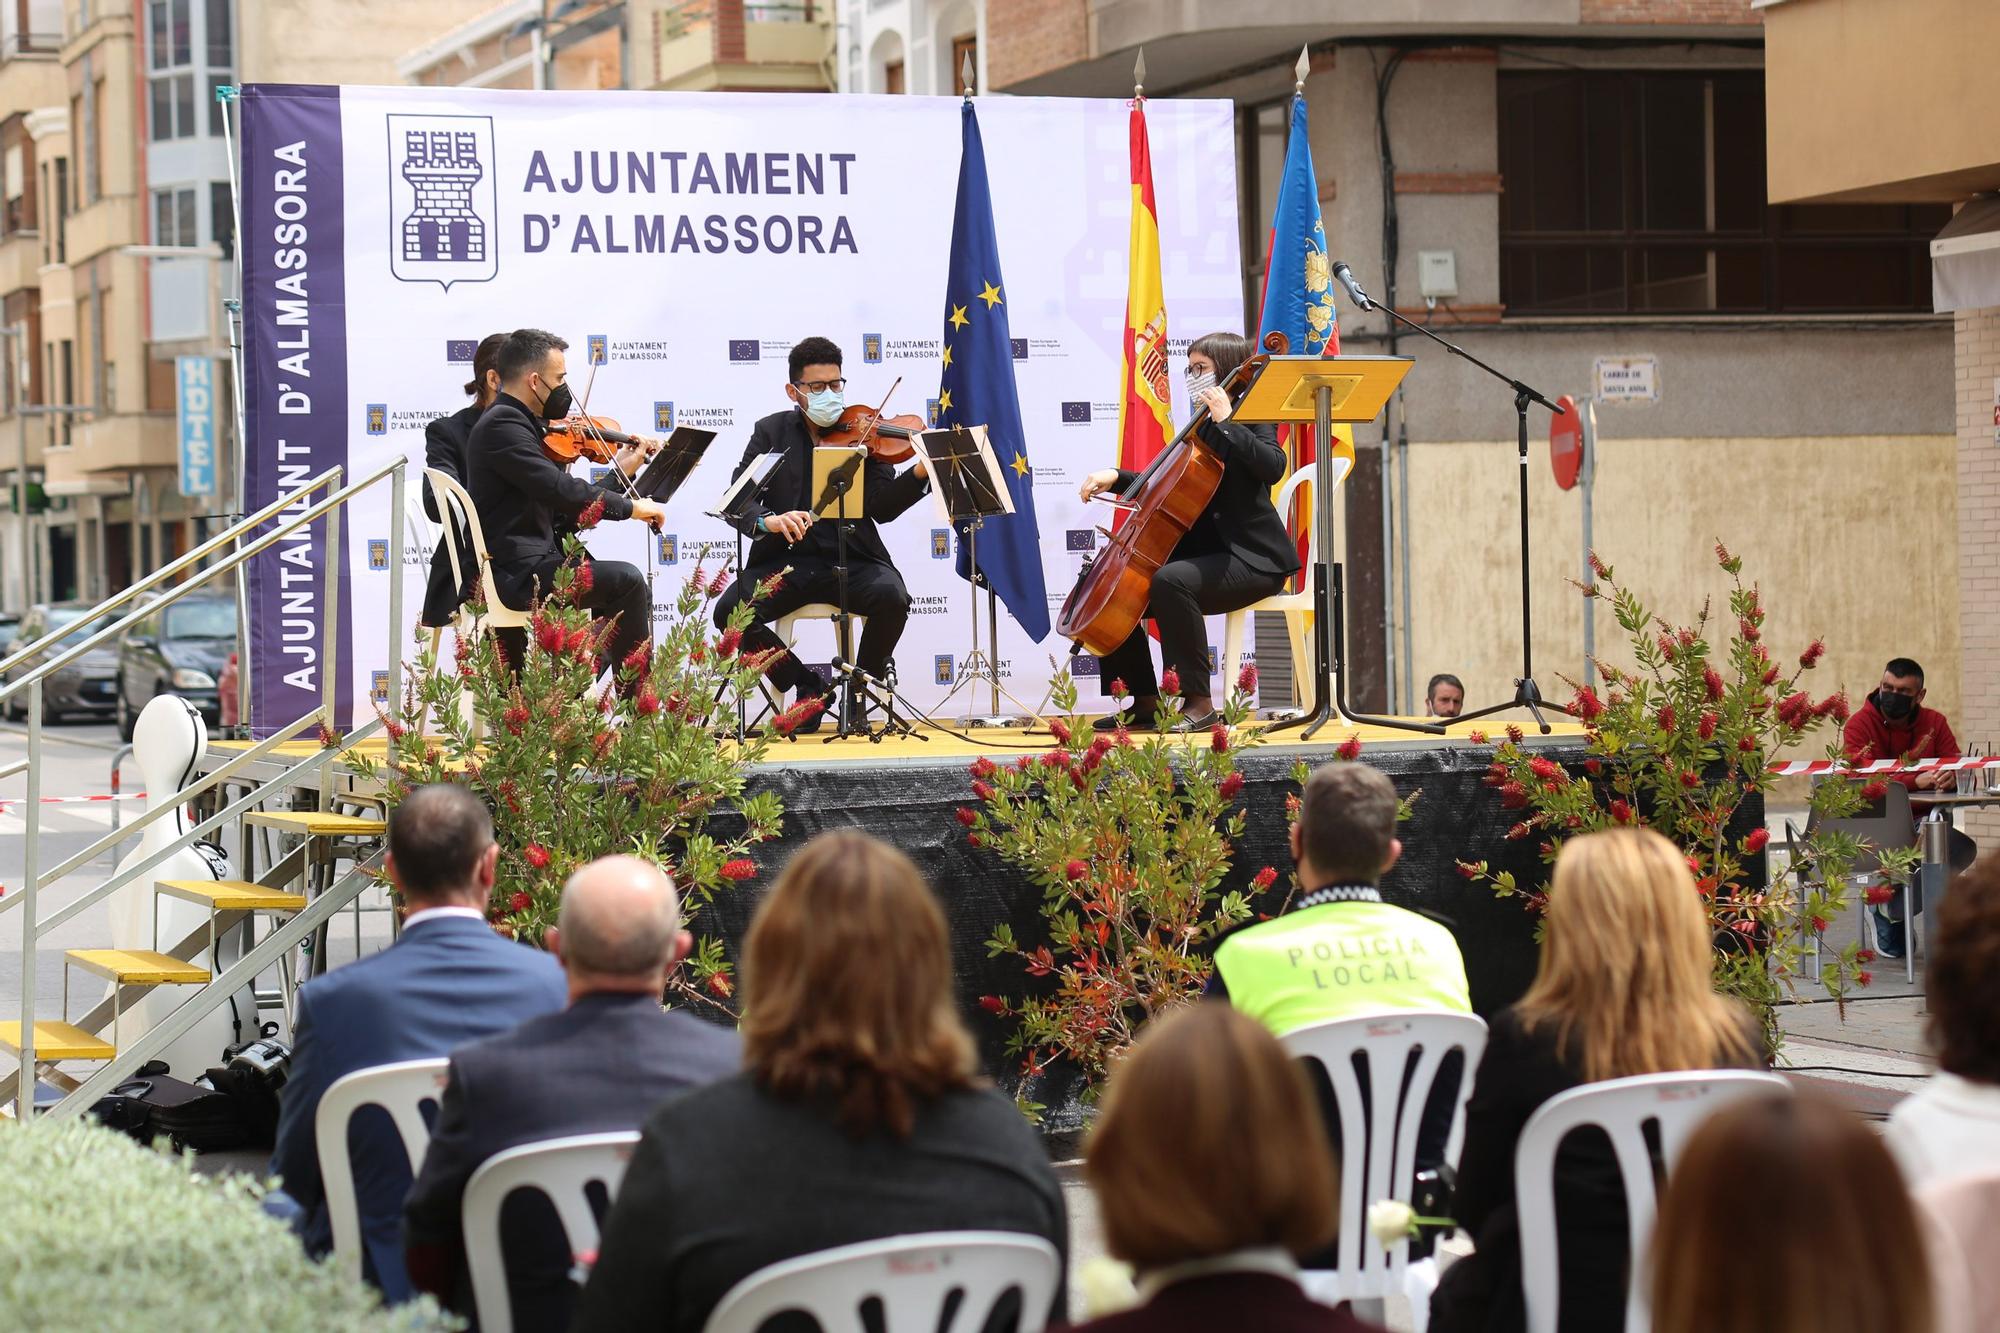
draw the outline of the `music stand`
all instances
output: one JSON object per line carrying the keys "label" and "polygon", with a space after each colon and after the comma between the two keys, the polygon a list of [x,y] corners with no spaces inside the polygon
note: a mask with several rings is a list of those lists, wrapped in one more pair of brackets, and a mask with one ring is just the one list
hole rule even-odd
{"label": "music stand", "polygon": [[[1263,423],[1311,423],[1320,458],[1328,456],[1334,422],[1356,423],[1374,420],[1414,363],[1413,358],[1384,356],[1273,356],[1257,374],[1231,416],[1237,421]],[[1316,471],[1313,485],[1319,554],[1313,566],[1315,683],[1313,712],[1273,724],[1272,731],[1304,725],[1303,738],[1310,739],[1326,722],[1339,719],[1435,735],[1446,734],[1444,725],[1360,714],[1349,707],[1345,697],[1345,636],[1343,568],[1334,558],[1334,486],[1326,485],[1326,469]]]}
{"label": "music stand", "polygon": [[834,620],[838,663],[849,668],[839,673],[839,720],[834,734],[825,740],[838,740],[854,734],[866,734],[866,725],[857,728],[850,725],[856,682],[852,667],[854,652],[848,597],[847,521],[865,513],[865,467],[869,452],[862,447],[816,445],[812,451],[809,493],[814,498],[810,507],[816,518],[824,518],[832,509],[836,534],[836,610]]}
{"label": "music stand", "polygon": [[[752,509],[760,504],[769,480],[784,457],[781,452],[768,452],[754,458],[734,476],[718,498],[715,507],[706,511],[708,515],[722,520],[735,530],[737,540],[736,567],[739,573],[747,566],[744,545]],[[768,711],[774,713],[782,710],[782,698],[766,680],[759,683],[765,689]],[[739,693],[737,708],[738,715],[737,740],[742,742],[748,730],[747,708]]]}
{"label": "music stand", "polygon": [[675,429],[633,483],[632,494],[659,503],[666,503],[691,474],[716,436],[716,432],[683,426]]}
{"label": "music stand", "polygon": [[[1012,725],[1017,719],[1000,713],[1002,696],[1032,719],[1040,715],[1002,687],[998,668],[997,597],[977,563],[977,536],[986,518],[1016,512],[1000,463],[991,448],[986,425],[919,432],[913,439],[933,481],[933,497],[940,518],[964,536],[974,590],[971,607],[972,645],[952,686],[935,711],[940,711],[964,688],[982,679],[989,683],[991,711],[983,716],[969,712],[960,718],[967,727]],[[977,589],[986,588],[990,653],[981,645]]]}

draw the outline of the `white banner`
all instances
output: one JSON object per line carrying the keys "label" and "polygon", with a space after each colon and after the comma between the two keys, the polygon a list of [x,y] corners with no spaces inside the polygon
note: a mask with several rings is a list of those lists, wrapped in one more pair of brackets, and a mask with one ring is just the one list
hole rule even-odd
{"label": "white banner", "polygon": [[[246,102],[246,147],[247,307],[259,322],[266,281],[288,271],[282,249],[259,260],[260,231],[304,211],[283,174],[337,142],[342,227],[319,226],[302,248],[315,271],[312,301],[344,300],[345,403],[316,402],[320,430],[343,429],[350,477],[404,453],[417,496],[426,422],[461,408],[472,348],[487,333],[537,325],[568,339],[572,383],[580,396],[596,364],[589,409],[648,435],[682,423],[719,432],[657,538],[635,523],[608,524],[589,538],[594,554],[654,570],[656,602],[669,605],[689,570],[736,558],[735,534],[703,513],[731,476],[757,418],[785,407],[786,352],[803,336],[825,335],[844,348],[849,402],[876,402],[902,377],[889,410],[924,414],[938,390],[946,272],[959,154],[960,101],[950,98],[341,88],[336,140],[329,92],[271,111],[292,90],[264,87]],[[1067,595],[1108,511],[1076,499],[1083,474],[1114,463],[1130,211],[1126,102],[1002,97],[979,102],[1051,610]],[[1178,417],[1186,418],[1180,358],[1193,335],[1243,326],[1232,106],[1223,100],[1148,105]],[[952,535],[927,500],[882,530],[916,604],[897,658],[903,691],[924,708],[943,697],[970,644],[972,600],[952,561]],[[350,698],[362,702],[386,683],[387,489],[342,525],[348,574],[345,610],[359,665]],[[1000,655],[1010,690],[1031,704],[1041,699],[1067,642],[1032,643],[1002,610]],[[254,410],[300,383],[252,348],[253,440],[271,478],[282,418]],[[432,534],[416,523],[400,564],[411,620],[420,605]],[[801,656],[825,663],[831,631],[823,622],[803,629]],[[326,116],[323,138],[293,133],[285,116]],[[294,672],[307,659],[284,630],[288,657],[261,670]],[[296,346],[282,314],[268,320],[274,350]],[[323,160],[303,192],[329,184]],[[259,726],[283,722],[260,706]]]}

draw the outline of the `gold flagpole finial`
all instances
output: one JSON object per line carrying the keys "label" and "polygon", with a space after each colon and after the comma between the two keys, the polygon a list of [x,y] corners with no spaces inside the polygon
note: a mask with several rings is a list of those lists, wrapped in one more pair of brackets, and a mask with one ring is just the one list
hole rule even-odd
{"label": "gold flagpole finial", "polygon": [[1140,47],[1135,61],[1134,74],[1135,83],[1134,94],[1135,99],[1143,98],[1144,94],[1145,62],[1143,48]]}
{"label": "gold flagpole finial", "polygon": [[1295,85],[1295,96],[1304,96],[1305,82],[1310,69],[1309,45],[1302,48],[1300,57],[1295,67],[1296,80]]}
{"label": "gold flagpole finial", "polygon": [[971,52],[969,50],[963,55],[960,73],[965,96],[968,100],[974,95],[975,73]]}

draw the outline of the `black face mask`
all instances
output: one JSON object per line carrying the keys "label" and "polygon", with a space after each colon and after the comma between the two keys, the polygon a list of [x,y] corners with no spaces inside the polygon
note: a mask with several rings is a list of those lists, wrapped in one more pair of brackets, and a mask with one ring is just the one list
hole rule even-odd
{"label": "black face mask", "polygon": [[570,415],[573,400],[569,384],[565,383],[550,389],[541,412],[545,420],[550,422],[559,421]]}
{"label": "black face mask", "polygon": [[1879,712],[1889,721],[1901,721],[1913,715],[1917,706],[1916,700],[1910,696],[1885,690],[1878,690],[1873,698]]}

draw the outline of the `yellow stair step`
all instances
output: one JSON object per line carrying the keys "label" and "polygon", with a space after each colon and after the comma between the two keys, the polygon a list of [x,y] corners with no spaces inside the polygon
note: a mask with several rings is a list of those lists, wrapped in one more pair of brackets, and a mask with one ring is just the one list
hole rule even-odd
{"label": "yellow stair step", "polygon": [[[115,1047],[99,1037],[66,1022],[38,1021],[34,1024],[36,1059],[42,1061],[85,1060],[109,1060],[116,1054]],[[21,1046],[21,1025],[19,1021],[0,1022],[0,1048],[19,1054]]]}
{"label": "yellow stair step", "polygon": [[249,813],[244,818],[250,825],[272,828],[305,837],[358,837],[379,836],[386,832],[386,821],[359,816],[317,811],[266,811]]}
{"label": "yellow stair step", "polygon": [[211,978],[211,973],[205,968],[170,955],[148,950],[90,949],[66,950],[66,957],[72,966],[115,980],[121,985],[206,984]]}
{"label": "yellow stair step", "polygon": [[285,892],[247,881],[162,880],[156,882],[156,891],[166,895],[209,905],[220,911],[266,910],[288,912],[302,911],[309,903],[304,895]]}

